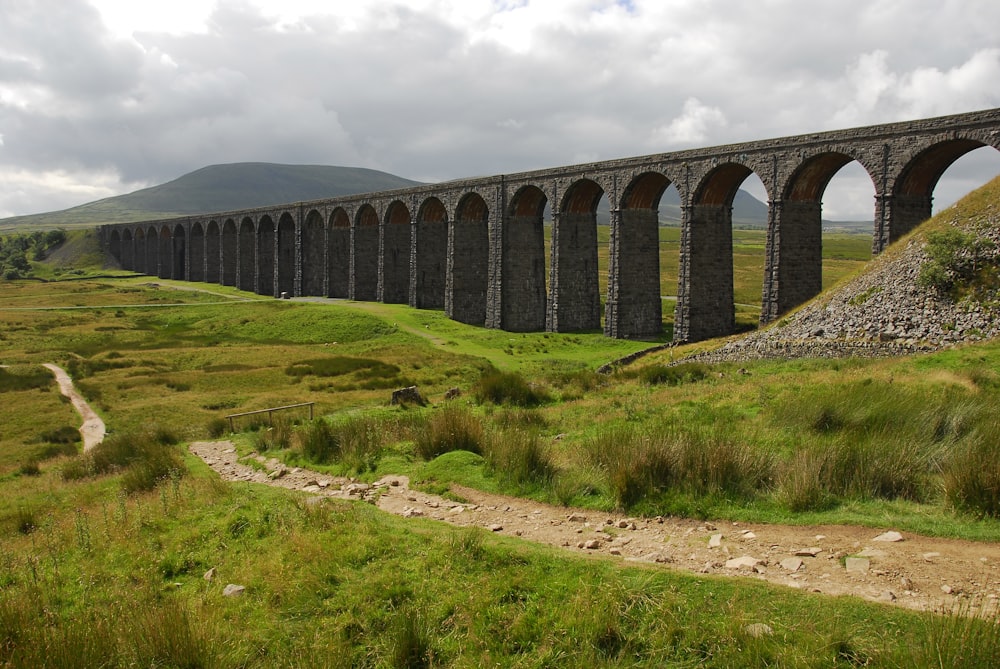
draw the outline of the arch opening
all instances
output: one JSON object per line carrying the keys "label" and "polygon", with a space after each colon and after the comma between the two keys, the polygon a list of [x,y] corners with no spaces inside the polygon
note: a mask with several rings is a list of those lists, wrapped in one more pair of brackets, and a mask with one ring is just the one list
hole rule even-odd
{"label": "arch opening", "polygon": [[220,230],[219,225],[215,220],[211,220],[206,227],[205,244],[205,255],[206,259],[205,272],[205,281],[211,283],[220,283],[221,273],[221,261]]}
{"label": "arch opening", "polygon": [[276,296],[275,285],[276,263],[275,242],[276,232],[273,220],[265,214],[258,223],[256,238],[257,242],[257,279],[256,292],[261,295]]}
{"label": "arch opening", "polygon": [[200,222],[196,222],[191,227],[190,258],[190,264],[188,274],[188,280],[202,283],[205,279],[206,240],[204,230]]}
{"label": "arch opening", "polygon": [[257,277],[258,273],[257,250],[258,246],[256,229],[253,221],[248,217],[241,220],[238,243],[238,286],[240,290],[251,292],[257,292]]}
{"label": "arch opening", "polygon": [[385,216],[385,225],[380,229],[383,237],[381,246],[382,250],[380,285],[380,300],[385,303],[409,303],[411,240],[411,215],[408,207],[399,200],[390,203]]}
{"label": "arch opening", "polygon": [[301,295],[322,296],[326,294],[325,285],[326,251],[327,247],[326,238],[326,230],[322,215],[313,208],[306,216],[302,231],[301,260],[302,268],[301,273],[302,278]]}
{"label": "arch opening", "polygon": [[553,221],[552,238],[551,296],[548,309],[548,328],[553,331],[563,332],[598,329],[601,324],[601,296],[598,263],[598,239],[597,214],[599,205],[604,196],[604,189],[591,179],[581,179],[570,185],[559,204],[559,210]]}
{"label": "arch opening", "polygon": [[350,218],[344,209],[339,207],[331,213],[329,221],[330,225],[327,254],[327,271],[329,279],[327,293],[328,297],[347,298],[350,292],[351,260],[351,233]]}
{"label": "arch opening", "polygon": [[445,311],[448,316],[456,321],[479,326],[485,325],[487,316],[488,271],[489,259],[489,206],[479,193],[468,193],[459,200],[454,222],[449,224],[448,237],[449,249],[447,270]]}
{"label": "arch opening", "polygon": [[276,296],[283,294],[298,295],[296,278],[298,274],[299,264],[298,250],[296,241],[297,233],[295,220],[289,212],[283,212],[279,219],[277,229],[277,246],[276,250],[277,276]]}
{"label": "arch opening", "polygon": [[415,286],[413,307],[429,309],[442,309],[445,305],[446,280],[447,274],[448,230],[447,211],[439,198],[431,197],[422,203],[417,213],[415,231]]}
{"label": "arch opening", "polygon": [[353,264],[350,295],[351,299],[362,301],[376,301],[378,296],[379,264],[379,220],[375,209],[369,204],[365,204],[358,211],[355,218],[355,226],[353,230]]}
{"label": "arch opening", "polygon": [[519,188],[511,199],[502,233],[501,302],[500,327],[505,330],[517,332],[541,331],[546,328],[546,298],[544,216],[547,198],[543,191],[536,186],[529,185]]}

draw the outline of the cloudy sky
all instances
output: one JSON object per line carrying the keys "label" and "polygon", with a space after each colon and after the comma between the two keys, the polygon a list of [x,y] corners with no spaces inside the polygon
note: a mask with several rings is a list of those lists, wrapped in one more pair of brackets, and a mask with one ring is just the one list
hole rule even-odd
{"label": "cloudy sky", "polygon": [[[0,0],[0,217],[54,210],[164,182],[205,165],[246,161],[362,166],[427,181],[492,174],[1000,107],[1000,2],[985,0],[373,0]],[[858,167],[845,167],[824,199],[826,218],[870,218],[873,190]],[[952,167],[935,196],[939,206],[1000,172],[1000,152],[984,148]]]}

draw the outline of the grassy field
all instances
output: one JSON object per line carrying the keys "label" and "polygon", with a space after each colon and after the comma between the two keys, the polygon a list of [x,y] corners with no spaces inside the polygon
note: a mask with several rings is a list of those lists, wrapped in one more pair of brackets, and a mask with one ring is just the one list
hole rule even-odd
{"label": "grassy field", "polygon": [[[0,283],[0,370],[0,667],[87,666],[273,667],[686,666],[902,667],[989,666],[999,651],[997,621],[907,611],[847,598],[832,599],[741,580],[691,576],[579,557],[478,531],[390,517],[365,504],[312,505],[303,494],[225,483],[184,448],[189,441],[226,436],[243,452],[264,449],[289,463],[370,480],[385,473],[408,474],[416,485],[443,494],[454,483],[586,508],[758,522],[891,524],[902,530],[981,541],[1000,540],[996,490],[974,473],[997,471],[995,417],[1000,406],[1000,345],[985,344],[912,359],[869,361],[790,361],[735,365],[663,367],[692,346],[650,357],[633,369],[602,377],[596,367],[648,345],[607,339],[597,334],[517,334],[467,327],[436,313],[377,303],[275,301],[220,287],[127,277],[84,278],[101,270],[83,265],[72,281]],[[78,420],[42,364],[63,364],[110,428],[108,442],[95,454],[81,456],[71,434]],[[293,412],[270,428],[245,420],[229,435],[226,414],[315,401],[317,421]],[[857,267],[865,252],[851,235],[828,245],[826,268],[839,277]],[[762,232],[736,231],[737,267],[761,261]],[[431,405],[389,407],[391,390],[415,384]],[[248,587],[241,599],[221,595],[227,582]],[[752,623],[767,623],[775,633],[755,637]],[[673,231],[664,229],[664,258],[668,257]],[[443,400],[452,387],[462,392],[456,401]]]}

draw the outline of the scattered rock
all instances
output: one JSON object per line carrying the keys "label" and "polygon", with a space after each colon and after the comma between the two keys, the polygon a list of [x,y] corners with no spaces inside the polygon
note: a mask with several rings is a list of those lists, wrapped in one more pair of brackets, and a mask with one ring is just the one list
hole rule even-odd
{"label": "scattered rock", "polygon": [[746,540],[751,540],[756,539],[756,534],[749,530],[744,532],[741,536],[741,539]]}
{"label": "scattered rock", "polygon": [[851,573],[862,574],[862,575],[867,574],[870,567],[870,561],[868,558],[860,557],[847,557],[845,561],[845,565],[847,572]]}
{"label": "scattered rock", "polygon": [[936,552],[927,552],[922,555],[923,559],[928,562],[932,561],[936,558],[940,557],[940,553]]}
{"label": "scattered rock", "polygon": [[576,522],[581,523],[586,522],[586,516],[582,514],[577,513],[573,513],[566,517],[569,522]]}
{"label": "scattered rock", "polygon": [[422,517],[425,515],[423,511],[419,509],[411,507],[405,507],[401,515],[405,518]]}
{"label": "scattered rock", "polygon": [[755,638],[761,638],[773,635],[773,630],[769,625],[762,623],[753,623],[744,627],[743,630],[748,636]]}
{"label": "scattered rock", "polygon": [[905,541],[901,533],[894,531],[888,531],[874,538],[873,541],[882,542],[898,542]]}
{"label": "scattered rock", "polygon": [[794,555],[798,557],[816,557],[823,550],[817,547],[811,547],[809,548],[799,549],[794,552]]}
{"label": "scattered rock", "polygon": [[419,392],[416,386],[411,386],[393,391],[390,404],[394,406],[404,404],[415,404],[421,406],[426,406],[426,402]]}
{"label": "scattered rock", "polygon": [[492,532],[500,532],[504,529],[502,525],[498,524],[492,524],[487,528]]}
{"label": "scattered rock", "polygon": [[215,578],[216,568],[212,567],[203,574],[203,579],[207,581],[211,581]]}
{"label": "scattered rock", "polygon": [[940,587],[940,589],[944,594],[949,595],[953,594],[954,590],[950,585],[945,584]]}
{"label": "scattered rock", "polygon": [[721,546],[721,542],[723,535],[718,533],[712,535],[709,540],[708,546],[711,550],[711,548],[717,548]]}
{"label": "scattered rock", "polygon": [[601,547],[601,542],[595,539],[593,539],[583,542],[583,548],[591,550],[597,549]]}
{"label": "scattered rock", "polygon": [[800,558],[796,557],[792,557],[784,559],[780,562],[780,566],[784,569],[791,572],[795,572],[799,570],[804,562]]}
{"label": "scattered rock", "polygon": [[725,566],[726,569],[755,569],[760,564],[761,560],[748,556],[743,556],[739,558],[734,558],[726,561]]}
{"label": "scattered rock", "polygon": [[223,596],[228,597],[238,597],[242,596],[245,592],[246,588],[242,585],[233,584],[229,584],[225,586],[223,592]]}
{"label": "scattered rock", "polygon": [[445,392],[444,399],[448,401],[458,398],[462,395],[460,388],[456,387],[452,387]]}

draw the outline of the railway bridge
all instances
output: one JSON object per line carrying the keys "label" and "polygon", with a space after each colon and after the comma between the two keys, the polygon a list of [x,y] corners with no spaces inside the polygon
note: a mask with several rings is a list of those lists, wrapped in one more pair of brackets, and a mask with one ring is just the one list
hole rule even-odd
{"label": "railway bridge", "polygon": [[[425,185],[417,187],[260,208],[100,227],[101,243],[123,268],[165,278],[223,284],[265,295],[326,296],[440,309],[459,322],[516,332],[602,330],[612,338],[655,338],[662,330],[658,206],[663,193],[672,183],[680,194],[682,221],[674,341],[693,341],[732,333],[735,326],[732,243],[732,202],[743,180],[755,172],[768,192],[768,223],[760,321],[765,323],[821,292],[821,202],[827,184],[840,168],[857,160],[871,177],[875,192],[872,250],[877,254],[931,215],[933,190],[944,171],[963,154],[985,145],[1000,149],[1000,108],[955,115]],[[598,268],[597,206],[604,195],[610,204],[609,267],[603,313]],[[551,217],[551,245],[547,270],[543,223],[548,209]]]}

